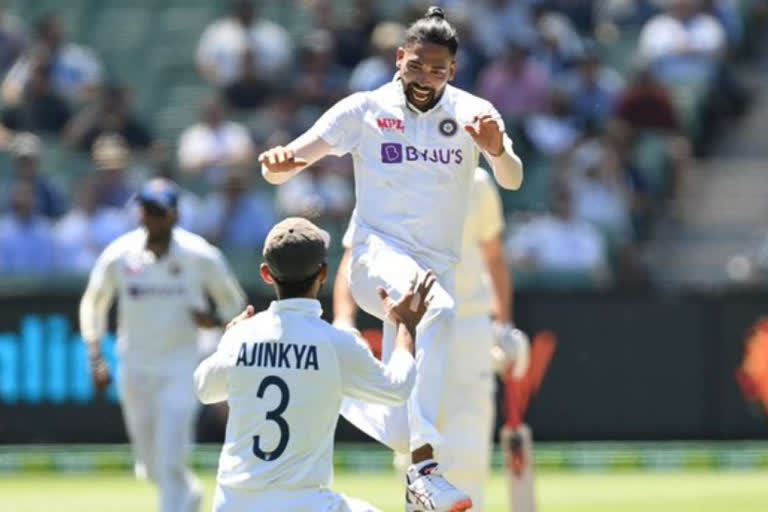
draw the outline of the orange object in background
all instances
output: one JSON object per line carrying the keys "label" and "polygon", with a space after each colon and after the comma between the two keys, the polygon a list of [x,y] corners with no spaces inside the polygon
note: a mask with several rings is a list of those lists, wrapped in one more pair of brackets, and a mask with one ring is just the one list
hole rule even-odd
{"label": "orange object in background", "polygon": [[736,378],[747,401],[761,403],[768,415],[768,318],[762,318],[755,325],[746,341],[743,361],[736,373]]}

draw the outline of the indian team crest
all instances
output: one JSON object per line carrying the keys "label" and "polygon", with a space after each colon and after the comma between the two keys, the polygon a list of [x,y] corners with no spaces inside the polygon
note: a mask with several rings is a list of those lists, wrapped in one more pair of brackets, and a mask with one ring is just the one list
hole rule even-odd
{"label": "indian team crest", "polygon": [[442,120],[439,124],[439,129],[440,133],[447,137],[450,137],[456,134],[458,126],[455,120],[449,118]]}

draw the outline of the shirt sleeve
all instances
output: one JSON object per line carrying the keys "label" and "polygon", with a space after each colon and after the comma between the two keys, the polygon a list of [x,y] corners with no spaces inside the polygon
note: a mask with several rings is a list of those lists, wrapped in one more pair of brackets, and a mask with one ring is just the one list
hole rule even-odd
{"label": "shirt sleeve", "polygon": [[359,146],[362,130],[362,122],[365,111],[366,97],[365,93],[355,93],[341,100],[323,114],[310,129],[309,133],[320,137],[332,147],[331,154],[340,156],[355,150]]}
{"label": "shirt sleeve", "polygon": [[227,340],[227,334],[225,334],[221,341],[217,350],[210,356],[202,361],[198,366],[193,375],[195,387],[195,391],[199,400],[204,404],[210,404],[225,401],[228,397],[229,369],[231,365]]}
{"label": "shirt sleeve", "polygon": [[486,173],[481,180],[476,180],[474,185],[477,199],[474,203],[477,208],[477,221],[476,225],[478,238],[478,242],[485,242],[502,233],[504,229],[504,224],[503,209],[499,192],[495,184]]}
{"label": "shirt sleeve", "polygon": [[106,332],[107,316],[117,288],[115,273],[116,258],[112,250],[108,247],[97,260],[90,274],[88,284],[79,306],[79,318],[81,334],[85,342],[98,342]]}
{"label": "shirt sleeve", "polygon": [[395,349],[387,366],[375,358],[362,339],[346,332],[341,335],[341,342],[336,345],[342,376],[342,392],[345,396],[383,405],[400,405],[408,399],[415,383],[416,373],[415,362],[413,356],[405,350]]}
{"label": "shirt sleeve", "polygon": [[240,313],[245,306],[246,295],[235,277],[221,252],[216,247],[210,246],[211,253],[204,261],[203,275],[206,289],[215,303],[217,311],[221,319],[227,321]]}

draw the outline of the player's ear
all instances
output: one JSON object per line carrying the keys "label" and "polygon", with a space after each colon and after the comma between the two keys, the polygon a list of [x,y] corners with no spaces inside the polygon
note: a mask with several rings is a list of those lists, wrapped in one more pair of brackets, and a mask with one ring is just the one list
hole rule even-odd
{"label": "player's ear", "polygon": [[265,262],[260,265],[260,275],[263,281],[267,284],[271,286],[275,284],[273,276],[272,276],[268,267]]}
{"label": "player's ear", "polygon": [[453,58],[450,65],[449,64],[448,73],[448,80],[449,82],[453,80],[456,74],[457,68],[456,60],[457,59]]}
{"label": "player's ear", "polygon": [[405,48],[403,47],[398,47],[396,51],[396,64],[399,69],[399,67],[401,62],[405,55]]}
{"label": "player's ear", "polygon": [[318,274],[319,282],[320,280],[321,285],[325,283],[327,281],[328,275],[328,267],[327,263],[323,263]]}

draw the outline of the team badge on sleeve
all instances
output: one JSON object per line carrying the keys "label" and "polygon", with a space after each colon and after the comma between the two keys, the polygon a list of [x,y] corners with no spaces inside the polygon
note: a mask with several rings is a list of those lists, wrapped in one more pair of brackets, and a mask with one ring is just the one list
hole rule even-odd
{"label": "team badge on sleeve", "polygon": [[439,124],[439,130],[442,135],[449,137],[454,135],[457,131],[458,126],[455,120],[449,118],[442,120]]}

